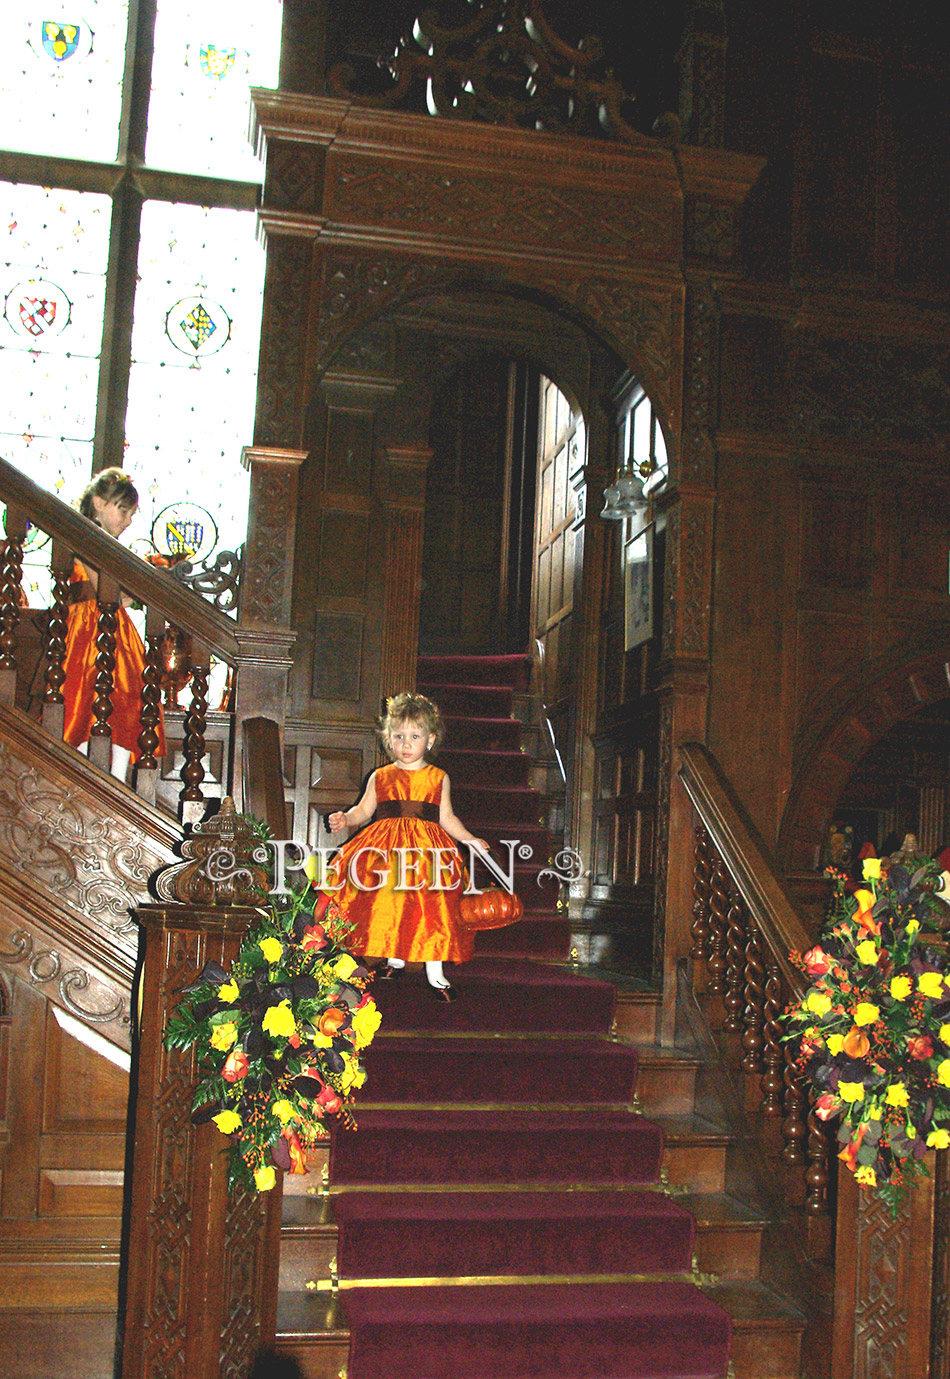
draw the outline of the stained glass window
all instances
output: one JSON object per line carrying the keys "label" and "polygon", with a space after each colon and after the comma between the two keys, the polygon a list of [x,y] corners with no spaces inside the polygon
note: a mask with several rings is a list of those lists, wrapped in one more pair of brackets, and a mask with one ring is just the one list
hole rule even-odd
{"label": "stained glass window", "polygon": [[158,0],[146,157],[150,166],[249,181],[261,181],[261,166],[248,140],[250,86],[277,86],[282,8],[281,0],[230,0]]}
{"label": "stained glass window", "polygon": [[219,548],[233,549],[245,539],[248,478],[240,463],[241,448],[252,440],[264,265],[253,213],[150,201],[143,207],[126,432],[126,462],[141,490],[143,517],[150,523],[169,503],[190,502],[208,511],[219,531]]}
{"label": "stained glass window", "polygon": [[[128,19],[128,0],[72,0],[46,11],[32,0],[8,0],[3,9],[3,38],[0,44],[0,140],[5,148],[92,160],[110,161],[116,158]],[[43,18],[46,13],[64,17]]]}
{"label": "stained glass window", "polygon": [[0,295],[4,317],[0,325],[0,446],[5,457],[45,487],[70,500],[91,473],[111,210],[109,197],[0,182]]}

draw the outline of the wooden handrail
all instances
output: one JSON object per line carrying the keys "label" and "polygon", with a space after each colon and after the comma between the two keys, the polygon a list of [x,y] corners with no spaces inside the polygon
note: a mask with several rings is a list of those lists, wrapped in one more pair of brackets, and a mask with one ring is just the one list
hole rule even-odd
{"label": "wooden handrail", "polygon": [[0,457],[0,500],[22,511],[31,522],[99,570],[114,578],[119,586],[145,605],[158,608],[169,623],[184,630],[222,660],[233,662],[238,658],[239,646],[233,622],[200,597],[178,583],[165,572],[150,565],[123,547],[100,528],[30,480],[6,460]]}
{"label": "wooden handrail", "polygon": [[790,951],[805,952],[812,944],[812,940],[784,887],[765,844],[734,792],[715,757],[701,743],[680,745],[680,779],[699,817],[712,838],[759,930],[762,940],[779,966],[790,989],[796,995],[802,994],[806,986],[802,974],[789,960]]}

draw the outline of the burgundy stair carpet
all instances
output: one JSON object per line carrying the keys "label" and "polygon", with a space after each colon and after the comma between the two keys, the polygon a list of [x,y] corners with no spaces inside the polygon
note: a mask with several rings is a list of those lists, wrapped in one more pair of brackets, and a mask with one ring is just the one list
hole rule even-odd
{"label": "burgundy stair carpet", "polygon": [[[538,872],[546,867],[553,843],[542,821],[542,799],[530,783],[530,759],[520,749],[520,723],[512,718],[513,696],[529,689],[531,659],[521,655],[420,657],[418,664],[418,689],[438,703],[446,724],[446,739],[437,761],[450,777],[454,809],[474,834],[487,839],[499,861],[507,868],[508,854],[501,840],[515,839],[533,849],[529,860],[515,858],[515,888],[525,908],[525,918],[518,925],[478,934],[476,952],[563,960],[569,947],[569,927],[565,917],[557,912],[558,882],[548,877],[538,886]],[[475,877],[480,887],[492,883],[488,871]]]}
{"label": "burgundy stair carpet", "polygon": [[695,1224],[685,1208],[657,1191],[663,1143],[660,1128],[631,1109],[637,1066],[636,1051],[608,1040],[615,998],[611,985],[525,959],[478,959],[452,973],[461,994],[452,1006],[432,1001],[418,972],[376,987],[384,1027],[366,1055],[368,1079],[360,1100],[357,1133],[335,1132],[329,1156],[337,1257],[343,1312],[350,1331],[349,1379],[725,1379],[731,1332],[729,1317],[687,1280],[695,1246]]}

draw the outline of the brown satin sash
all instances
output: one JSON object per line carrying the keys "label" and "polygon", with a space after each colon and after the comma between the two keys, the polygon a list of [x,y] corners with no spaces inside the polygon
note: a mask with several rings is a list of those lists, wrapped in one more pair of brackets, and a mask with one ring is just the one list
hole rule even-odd
{"label": "brown satin sash", "polygon": [[418,818],[438,824],[440,817],[440,806],[431,802],[410,800],[384,800],[377,802],[376,817],[380,819],[405,817]]}

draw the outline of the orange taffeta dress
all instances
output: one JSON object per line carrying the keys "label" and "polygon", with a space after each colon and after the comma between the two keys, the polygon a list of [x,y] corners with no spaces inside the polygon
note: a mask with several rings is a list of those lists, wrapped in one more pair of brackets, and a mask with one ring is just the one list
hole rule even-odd
{"label": "orange taffeta dress", "polygon": [[[74,560],[70,583],[71,605],[69,609],[64,667],[66,679],[63,688],[65,704],[64,739],[77,747],[88,740],[94,721],[92,708],[95,695],[98,606],[94,589],[83,566]],[[112,696],[113,712],[109,719],[112,743],[131,752],[133,761],[138,759],[144,663],[144,645],[126,610],[120,606],[116,616],[114,686]],[[165,752],[164,724],[160,713],[157,729],[159,742],[155,755],[162,756]]]}
{"label": "orange taffeta dress", "polygon": [[[346,943],[356,954],[375,957],[395,957],[410,961],[468,961],[473,954],[474,934],[459,923],[458,904],[465,884],[462,860],[454,842],[438,822],[444,772],[430,764],[411,771],[394,764],[375,771],[377,811],[374,822],[347,841],[329,863],[327,877],[330,886],[342,883],[332,894],[348,920],[356,926]],[[405,884],[416,889],[399,889],[401,866]],[[411,849],[402,862],[396,849]],[[440,878],[446,888],[439,890],[432,883]],[[436,868],[441,862],[441,877],[436,877]]]}

